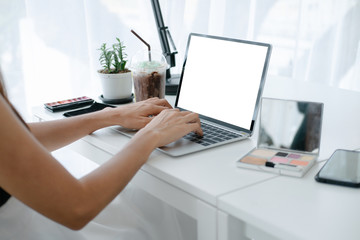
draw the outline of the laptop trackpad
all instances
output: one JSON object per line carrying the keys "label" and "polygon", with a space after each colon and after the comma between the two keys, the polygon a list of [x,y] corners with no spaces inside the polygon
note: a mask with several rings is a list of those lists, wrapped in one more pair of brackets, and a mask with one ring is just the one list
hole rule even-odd
{"label": "laptop trackpad", "polygon": [[130,129],[119,126],[114,126],[109,128],[111,128],[111,129],[116,131],[124,135],[129,137],[133,137],[137,132],[139,130]]}
{"label": "laptop trackpad", "polygon": [[198,151],[204,149],[204,148],[205,147],[200,144],[195,143],[189,140],[182,138],[165,146],[158,148],[158,150],[163,151],[161,152],[167,153],[173,156],[177,156],[184,155],[185,153]]}
{"label": "laptop trackpad", "polygon": [[[195,152],[201,150],[203,150],[205,147],[200,144],[195,143],[183,138],[180,139],[165,146],[157,148],[160,151],[169,155],[174,156],[180,156],[191,152]],[[110,128],[126,136],[131,137],[137,132],[137,130],[129,129],[118,126]]]}

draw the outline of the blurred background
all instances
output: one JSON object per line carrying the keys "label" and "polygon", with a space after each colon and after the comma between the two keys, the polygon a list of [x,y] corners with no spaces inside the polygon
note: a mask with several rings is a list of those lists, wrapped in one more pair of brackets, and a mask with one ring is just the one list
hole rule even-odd
{"label": "blurred background", "polygon": [[[161,50],[160,43],[150,0],[0,0],[0,63],[9,95],[11,100],[24,117],[29,119],[31,115],[31,107],[48,102],[81,96],[98,96],[102,93],[97,71],[100,67],[98,59],[100,53],[97,49],[105,42],[110,46],[118,36],[124,42],[129,60],[138,50],[146,48],[129,30],[133,29],[154,48]],[[276,78],[282,78],[291,81],[310,81],[338,88],[360,91],[360,0],[177,0],[159,0],[165,25],[169,28],[177,49],[176,66],[170,70],[172,74],[180,73],[183,62],[188,34],[192,32],[272,43],[273,49],[267,81]],[[219,59],[214,59],[214,66]]]}

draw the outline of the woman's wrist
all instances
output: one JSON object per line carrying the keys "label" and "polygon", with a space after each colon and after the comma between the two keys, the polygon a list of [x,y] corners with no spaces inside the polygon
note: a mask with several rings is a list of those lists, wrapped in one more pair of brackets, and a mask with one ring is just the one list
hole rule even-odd
{"label": "woman's wrist", "polygon": [[93,114],[92,118],[89,120],[91,121],[96,124],[96,125],[98,129],[115,125],[121,125],[121,119],[122,119],[121,115],[121,111],[118,111],[113,108],[106,108],[102,110],[94,113]]}
{"label": "woman's wrist", "polygon": [[158,144],[160,136],[157,132],[152,129],[142,128],[144,129],[139,130],[132,138],[133,141],[138,142],[142,142],[145,144],[145,148],[149,151],[151,152],[158,147]]}

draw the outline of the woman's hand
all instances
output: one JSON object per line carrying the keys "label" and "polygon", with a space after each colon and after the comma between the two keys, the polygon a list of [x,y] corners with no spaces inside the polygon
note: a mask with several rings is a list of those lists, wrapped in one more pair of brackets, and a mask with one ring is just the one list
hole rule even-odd
{"label": "woman's hand", "polygon": [[168,109],[163,111],[155,117],[141,130],[136,134],[136,137],[140,137],[146,135],[152,135],[152,144],[154,144],[154,147],[160,147],[168,144],[178,139],[191,132],[196,132],[199,136],[203,135],[199,118],[198,114],[196,113],[185,111],[181,112],[177,109]]}
{"label": "woman's hand", "polygon": [[111,117],[112,125],[120,125],[123,127],[131,129],[140,129],[147,125],[151,121],[153,117],[157,115],[162,111],[166,109],[170,109],[172,108],[168,101],[164,99],[154,98],[149,99],[132,104],[125,105],[114,109],[107,109],[103,111],[112,111]]}

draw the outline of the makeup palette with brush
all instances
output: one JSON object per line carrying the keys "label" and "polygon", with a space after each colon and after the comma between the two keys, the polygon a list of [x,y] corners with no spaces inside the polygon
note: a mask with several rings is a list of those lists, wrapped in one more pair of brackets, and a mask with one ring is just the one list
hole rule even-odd
{"label": "makeup palette with brush", "polygon": [[258,137],[257,147],[237,161],[237,166],[239,167],[271,172],[282,175],[301,177],[307,172],[316,161],[319,155],[320,149],[321,129],[322,123],[323,107],[323,103],[267,98],[263,98],[261,104],[259,134]]}

